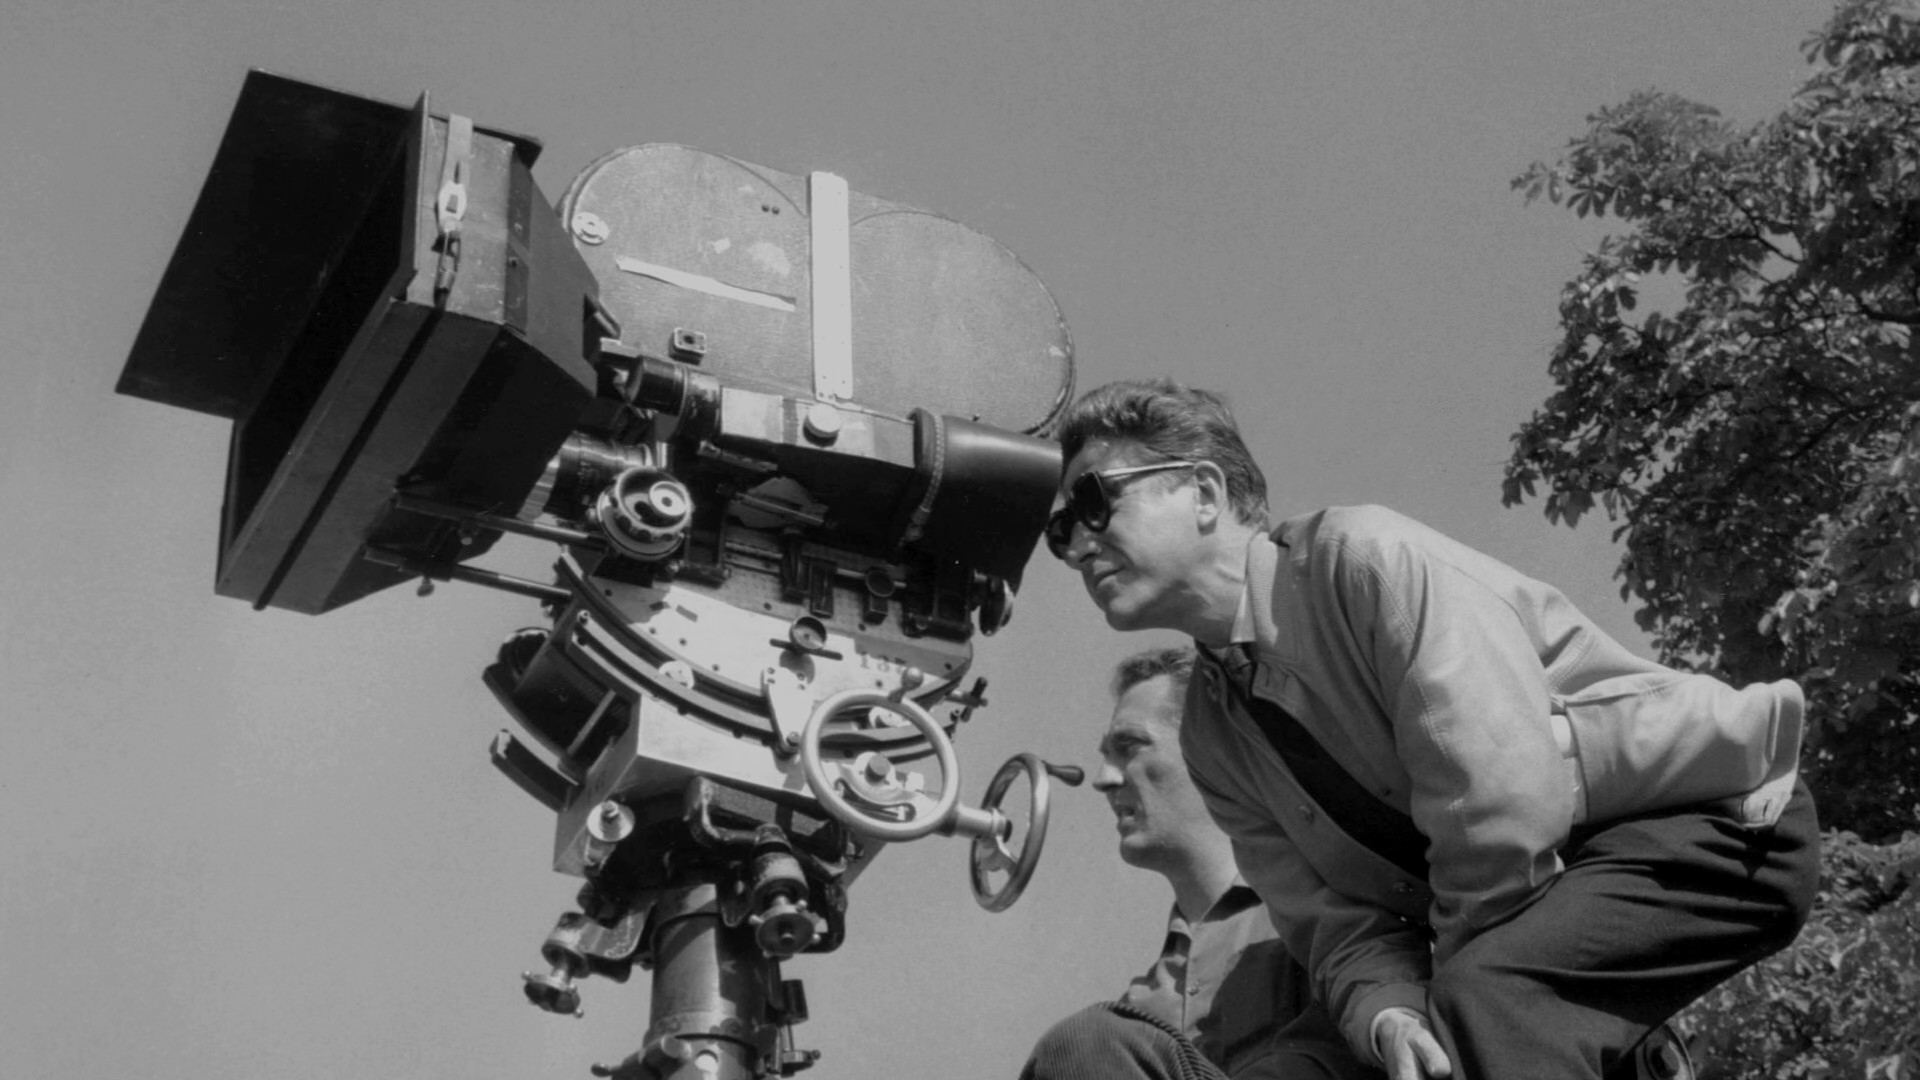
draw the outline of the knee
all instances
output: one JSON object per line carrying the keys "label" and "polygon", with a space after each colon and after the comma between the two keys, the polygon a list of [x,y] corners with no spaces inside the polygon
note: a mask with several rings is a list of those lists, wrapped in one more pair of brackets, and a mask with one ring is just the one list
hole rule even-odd
{"label": "knee", "polygon": [[1802,790],[1776,829],[1772,840],[1780,847],[1771,864],[1762,873],[1769,874],[1777,884],[1778,898],[1775,917],[1767,928],[1768,951],[1775,951],[1792,943],[1810,918],[1821,884],[1820,840],[1810,801]]}
{"label": "knee", "polygon": [[1818,887],[1818,876],[1816,872],[1809,884],[1789,890],[1762,920],[1756,936],[1755,957],[1763,957],[1778,952],[1792,944],[1810,919],[1814,900]]}
{"label": "knee", "polygon": [[1770,943],[1770,951],[1776,951],[1791,944],[1810,919],[1819,887],[1819,874],[1817,864],[1805,875],[1806,879],[1788,892],[1785,903],[1773,927],[1773,939]]}

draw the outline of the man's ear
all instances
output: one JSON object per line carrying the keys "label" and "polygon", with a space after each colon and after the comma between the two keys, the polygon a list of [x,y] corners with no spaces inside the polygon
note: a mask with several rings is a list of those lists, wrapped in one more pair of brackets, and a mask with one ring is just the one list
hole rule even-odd
{"label": "man's ear", "polygon": [[1210,461],[1202,461],[1195,465],[1193,473],[1194,488],[1196,493],[1195,501],[1196,523],[1202,532],[1209,532],[1224,519],[1231,518],[1232,512],[1228,499],[1227,482],[1224,472],[1218,465]]}

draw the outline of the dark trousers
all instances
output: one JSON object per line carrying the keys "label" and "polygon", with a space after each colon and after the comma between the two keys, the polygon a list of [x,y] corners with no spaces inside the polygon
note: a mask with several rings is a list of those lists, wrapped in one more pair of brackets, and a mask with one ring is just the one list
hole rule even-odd
{"label": "dark trousers", "polygon": [[[1152,1015],[1116,1002],[1091,1006],[1060,1021],[1040,1039],[1020,1075],[1021,1080],[1229,1080],[1228,1076],[1177,1030]],[[1283,1049],[1260,1058],[1246,1074],[1236,1074],[1233,1080],[1342,1080],[1353,1075],[1353,1069],[1338,1070],[1323,1061],[1321,1054]]]}
{"label": "dark trousers", "polygon": [[1819,878],[1817,821],[1810,795],[1801,783],[1775,828],[1749,831],[1716,807],[1689,807],[1578,830],[1561,853],[1566,870],[1544,886],[1514,914],[1475,937],[1435,973],[1430,987],[1430,1015],[1459,1080],[1492,1080],[1503,1077],[1595,1078],[1621,1074],[1631,1048],[1652,1029],[1716,985],[1791,942],[1809,915]]}

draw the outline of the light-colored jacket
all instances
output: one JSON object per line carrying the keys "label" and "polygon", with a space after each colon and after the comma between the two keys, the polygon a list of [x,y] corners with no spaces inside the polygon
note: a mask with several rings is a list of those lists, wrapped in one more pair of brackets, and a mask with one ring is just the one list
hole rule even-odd
{"label": "light-colored jacket", "polygon": [[1357,1054],[1371,1061],[1370,1021],[1391,1004],[1423,1009],[1430,971],[1562,869],[1557,853],[1576,824],[1723,798],[1737,817],[1755,828],[1776,821],[1795,785],[1804,706],[1798,686],[1787,681],[1736,689],[1708,676],[1678,672],[1631,653],[1582,615],[1556,590],[1399,514],[1379,507],[1334,508],[1290,520],[1249,546],[1246,596],[1236,640],[1252,640],[1260,663],[1251,692],[1289,711],[1361,785],[1409,816],[1427,840],[1428,880],[1418,880],[1348,837],[1304,792],[1236,698],[1214,656],[1204,648],[1189,694],[1181,741],[1188,766],[1215,817],[1232,838],[1241,871],[1266,902],[1273,920]]}

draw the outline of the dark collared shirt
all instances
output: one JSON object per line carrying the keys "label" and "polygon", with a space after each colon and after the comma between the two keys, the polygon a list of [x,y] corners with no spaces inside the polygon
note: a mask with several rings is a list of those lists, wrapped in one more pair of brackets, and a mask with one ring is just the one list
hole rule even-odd
{"label": "dark collared shirt", "polygon": [[1238,1080],[1285,1075],[1284,1060],[1291,1056],[1308,1055],[1338,1076],[1372,1075],[1355,1062],[1325,1010],[1313,1004],[1307,977],[1282,946],[1258,896],[1243,883],[1235,883],[1199,921],[1190,923],[1174,908],[1161,954],[1147,973],[1133,981],[1120,1001],[1157,1017],[1183,1032],[1208,1058]]}

